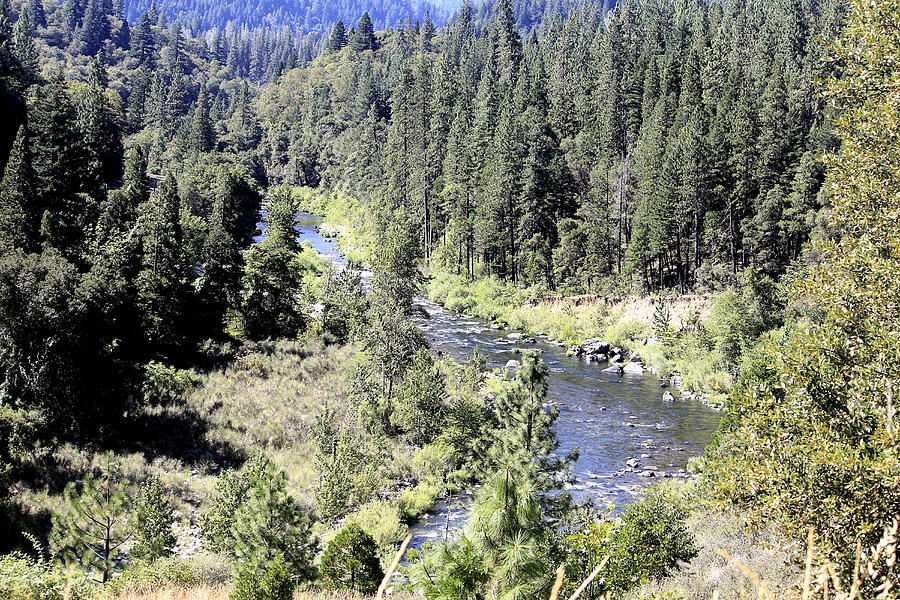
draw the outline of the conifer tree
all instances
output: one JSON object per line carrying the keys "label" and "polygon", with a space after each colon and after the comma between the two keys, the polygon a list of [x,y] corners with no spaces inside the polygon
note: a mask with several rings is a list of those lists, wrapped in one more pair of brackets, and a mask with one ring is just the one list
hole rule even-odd
{"label": "conifer tree", "polygon": [[155,43],[154,34],[152,30],[153,20],[148,10],[141,15],[133,33],[131,43],[132,53],[137,57],[141,64],[149,63],[152,67],[154,57],[156,44]]}
{"label": "conifer tree", "polygon": [[209,326],[214,332],[216,328],[221,328],[226,310],[232,306],[237,306],[241,275],[241,257],[234,234],[236,227],[234,199],[230,196],[231,188],[227,181],[220,181],[217,186],[216,197],[208,222],[208,233],[202,249],[202,273],[196,284],[201,299],[209,316]]}
{"label": "conifer tree", "polygon": [[43,28],[47,26],[46,13],[44,9],[43,2],[42,0],[28,0],[27,5],[27,9],[31,19],[32,23],[35,28]]}
{"label": "conifer tree", "polygon": [[32,141],[32,163],[37,184],[37,197],[39,201],[36,207],[41,223],[41,234],[43,239],[72,259],[81,254],[87,230],[95,222],[97,206],[96,197],[84,193],[87,189],[96,192],[96,180],[91,179],[96,172],[84,169],[84,149],[79,140],[80,135],[75,126],[79,121],[67,88],[67,83],[62,74],[58,74],[50,84],[42,89],[42,93],[36,97],[29,121],[29,137]]}
{"label": "conifer tree", "polygon": [[105,42],[109,39],[110,33],[110,24],[106,13],[103,9],[102,0],[87,0],[87,5],[84,14],[83,22],[78,33],[78,39],[82,42],[83,46],[81,51],[83,55],[94,56],[103,49]]}
{"label": "conifer tree", "polygon": [[27,131],[23,125],[17,133],[0,185],[0,248],[5,253],[20,248],[29,251],[35,249],[37,239],[37,219],[39,215],[35,215],[35,179],[30,163],[29,146],[26,139]]}
{"label": "conifer tree", "polygon": [[131,538],[133,534],[130,522],[132,495],[129,482],[122,477],[111,456],[107,455],[105,468],[100,478],[89,472],[79,485],[71,481],[64,490],[65,510],[54,515],[52,545],[88,568],[97,570],[103,583],[107,582],[112,577],[115,564],[124,557],[124,546]]}
{"label": "conifer tree", "polygon": [[181,317],[186,296],[185,270],[182,259],[182,230],[180,218],[181,202],[177,192],[177,184],[173,175],[169,174],[139,209],[139,228],[142,252],[142,267],[137,279],[138,294],[143,320],[143,329],[150,342],[158,346],[174,347],[182,340],[183,332]]}
{"label": "conifer tree", "polygon": [[341,50],[345,46],[347,45],[347,34],[346,29],[342,21],[339,20],[333,27],[329,40],[325,50],[327,54],[335,53]]}
{"label": "conifer tree", "polygon": [[197,153],[205,153],[213,150],[215,143],[215,135],[210,118],[210,109],[209,96],[205,80],[201,85],[193,112],[191,124],[192,133],[191,137],[194,148]]}
{"label": "conifer tree", "polygon": [[13,32],[13,53],[23,73],[25,84],[36,83],[40,77],[40,70],[37,53],[33,37],[33,27],[29,10],[26,5],[22,10]]}

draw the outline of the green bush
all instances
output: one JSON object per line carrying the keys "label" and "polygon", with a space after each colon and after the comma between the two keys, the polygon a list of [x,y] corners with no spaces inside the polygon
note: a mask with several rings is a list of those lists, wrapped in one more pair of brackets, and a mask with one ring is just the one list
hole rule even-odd
{"label": "green bush", "polygon": [[414,487],[408,488],[402,492],[398,500],[398,506],[404,520],[408,522],[414,521],[435,504],[441,492],[440,486],[424,481],[419,483]]}
{"label": "green bush", "polygon": [[385,501],[378,500],[367,503],[359,511],[348,516],[346,523],[356,523],[373,538],[378,546],[382,547],[402,541],[408,533],[408,528],[403,522],[398,505]]}
{"label": "green bush", "polygon": [[145,402],[152,403],[168,403],[184,395],[197,385],[197,379],[189,372],[154,361],[150,361],[144,368],[144,381],[142,387],[142,394]]}
{"label": "green bush", "polygon": [[466,288],[453,288],[446,296],[443,302],[446,308],[452,311],[462,313],[468,313],[474,308],[476,301],[472,296],[471,292]]}
{"label": "green bush", "polygon": [[356,523],[350,523],[341,529],[328,545],[321,559],[321,576],[326,585],[335,589],[353,589],[365,594],[375,592],[384,575],[379,559],[379,549],[373,538]]}
{"label": "green bush", "polygon": [[18,553],[0,556],[0,600],[70,600],[85,600],[94,597],[101,586],[80,571],[70,571],[62,568],[58,563],[34,559]]}
{"label": "green bush", "polygon": [[658,489],[652,491],[642,500],[628,506],[620,517],[607,514],[583,527],[568,539],[570,562],[583,568],[585,556],[589,558],[588,564],[597,564],[606,557],[610,558],[604,570],[603,583],[604,591],[625,592],[648,580],[662,578],[681,561],[690,561],[697,553],[693,538],[686,526],[686,513],[679,499]]}
{"label": "green bush", "polygon": [[295,584],[290,575],[289,568],[283,557],[280,553],[268,565],[264,572],[260,575],[255,565],[245,565],[240,568],[234,582],[234,589],[230,597],[231,600],[290,600],[293,596]]}

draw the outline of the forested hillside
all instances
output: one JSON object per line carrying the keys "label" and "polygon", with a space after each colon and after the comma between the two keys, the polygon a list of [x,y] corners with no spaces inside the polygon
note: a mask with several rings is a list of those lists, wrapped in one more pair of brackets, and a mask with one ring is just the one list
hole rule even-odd
{"label": "forested hillside", "polygon": [[[510,5],[499,4],[497,16],[479,37],[472,29],[471,14],[464,9],[438,44],[427,37],[411,41],[401,30],[374,55],[332,54],[307,71],[290,74],[263,95],[263,105],[279,108],[263,117],[270,136],[262,142],[272,176],[287,183],[340,185],[374,206],[401,207],[422,223],[422,247],[434,264],[471,275],[496,275],[512,282],[539,282],[550,288],[579,292],[603,290],[715,289],[734,282],[735,274],[747,265],[777,276],[802,254],[802,244],[821,223],[816,216],[828,200],[821,194],[822,170],[815,159],[834,145],[820,97],[821,79],[827,72],[825,44],[837,34],[842,12],[841,3],[663,2],[619,5],[606,22],[600,9],[589,7],[544,21],[540,33],[521,41]],[[274,148],[301,146],[290,162]]]}
{"label": "forested hillside", "polygon": [[377,30],[385,29],[405,20],[422,23],[427,13],[434,22],[442,23],[458,7],[452,2],[434,2],[399,0],[358,0],[342,2],[314,1],[285,2],[281,0],[251,3],[245,0],[224,1],[202,0],[123,0],[124,15],[133,21],[146,11],[154,7],[172,20],[181,20],[194,31],[205,31],[215,28],[223,32],[230,28],[248,27],[252,28],[264,26],[279,29],[286,26],[296,33],[310,33],[327,34],[335,23],[342,21],[346,24],[355,22],[364,11],[369,13]]}

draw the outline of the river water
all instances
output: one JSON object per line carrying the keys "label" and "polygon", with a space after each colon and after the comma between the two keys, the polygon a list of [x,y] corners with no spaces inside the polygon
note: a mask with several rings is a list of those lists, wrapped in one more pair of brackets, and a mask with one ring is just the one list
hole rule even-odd
{"label": "river water", "polygon": [[[663,402],[661,384],[655,376],[605,373],[602,365],[566,355],[565,349],[544,339],[522,344],[515,331],[494,329],[485,321],[453,313],[422,297],[417,302],[425,316],[418,320],[432,349],[462,361],[476,349],[488,359],[487,368],[503,368],[509,360],[516,360],[515,348],[538,348],[550,372],[547,402],[558,407],[560,412],[555,428],[560,444],[560,453],[565,454],[577,447],[581,453],[572,470],[577,482],[570,489],[576,499],[592,501],[597,507],[612,504],[620,506],[634,499],[646,484],[669,477],[686,477],[684,469],[689,458],[701,454],[719,423],[720,414],[695,400]],[[414,535],[413,547],[419,547],[424,541],[437,539],[463,524],[471,496],[464,496],[440,504],[410,530]],[[301,212],[298,228],[299,240],[311,243],[314,250],[339,264],[344,264],[335,242],[319,234],[317,228],[323,219]],[[640,476],[647,467],[655,467],[655,478]],[[640,465],[633,469],[625,463],[636,458]]]}

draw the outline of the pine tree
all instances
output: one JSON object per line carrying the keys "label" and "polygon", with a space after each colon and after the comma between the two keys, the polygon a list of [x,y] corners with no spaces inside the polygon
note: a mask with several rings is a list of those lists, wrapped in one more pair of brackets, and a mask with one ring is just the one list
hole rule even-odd
{"label": "pine tree", "polygon": [[97,477],[92,473],[87,474],[79,485],[71,481],[64,490],[65,510],[54,515],[52,542],[53,547],[63,551],[65,555],[77,559],[86,567],[98,570],[103,584],[111,578],[115,564],[124,556],[123,548],[133,535],[129,520],[132,502],[132,490],[129,482],[120,475],[118,466],[114,464],[111,455],[107,455],[105,468],[101,476]]}
{"label": "pine tree", "polygon": [[182,261],[182,231],[180,219],[181,202],[177,192],[177,183],[170,173],[139,209],[139,233],[142,250],[142,267],[136,282],[143,321],[143,329],[149,341],[155,345],[176,347],[183,337],[184,330],[181,326],[181,318],[186,297],[185,268]]}
{"label": "pine tree", "polygon": [[343,47],[347,45],[347,34],[346,29],[342,21],[339,20],[333,28],[327,45],[325,51],[328,54],[339,52]]}
{"label": "pine tree", "polygon": [[87,6],[85,11],[82,25],[78,33],[78,38],[83,44],[81,53],[88,56],[95,56],[103,49],[105,42],[109,39],[110,33],[110,26],[108,18],[102,7],[102,0],[87,0]]}
{"label": "pine tree", "polygon": [[113,37],[113,40],[117,47],[128,52],[131,48],[131,29],[127,20],[123,18],[119,27],[119,28]]}
{"label": "pine tree", "polygon": [[204,153],[209,152],[215,148],[215,135],[210,118],[210,106],[208,92],[205,80],[201,85],[193,112],[191,124],[191,137],[194,149],[197,153]]}
{"label": "pine tree", "polygon": [[436,29],[430,17],[429,11],[426,11],[420,35],[420,51],[427,53],[433,51],[433,40],[436,33]]}
{"label": "pine tree", "polygon": [[79,131],[82,137],[82,146],[87,162],[82,167],[81,171],[84,191],[99,199],[105,182],[118,180],[122,173],[122,158],[123,150],[120,134],[114,120],[105,92],[108,79],[103,52],[101,50],[91,63],[89,73],[89,84],[77,107]]}
{"label": "pine tree", "polygon": [[36,83],[40,77],[40,68],[36,48],[34,43],[32,22],[29,10],[26,5],[22,10],[13,32],[13,54],[18,62],[24,76],[24,80],[26,84]]}
{"label": "pine tree", "polygon": [[373,25],[368,12],[364,12],[349,40],[349,45],[354,52],[360,52],[366,50],[375,50],[376,44]]}
{"label": "pine tree", "polygon": [[37,218],[34,194],[36,185],[35,177],[30,164],[29,145],[26,138],[27,132],[23,125],[17,133],[0,185],[0,249],[5,253],[12,252],[17,247],[29,252],[36,248],[37,236]]}
{"label": "pine tree", "polygon": [[188,101],[188,93],[182,64],[180,60],[176,62],[174,71],[171,77],[171,81],[169,85],[166,100],[166,116],[168,120],[163,122],[162,126],[165,134],[170,138],[174,136],[181,124],[182,120],[187,113]]}
{"label": "pine tree", "polygon": [[36,194],[39,201],[36,207],[41,223],[41,234],[44,240],[70,258],[76,258],[81,255],[87,232],[96,220],[97,198],[82,192],[89,190],[96,191],[95,171],[84,168],[85,161],[84,148],[80,141],[80,135],[75,126],[78,122],[78,117],[67,89],[67,82],[60,73],[37,97],[30,113],[29,124],[32,154],[32,163],[37,184]]}
{"label": "pine tree", "polygon": [[35,28],[43,28],[47,27],[46,13],[45,12],[42,0],[28,0],[27,5],[27,9],[31,19],[32,23]]}
{"label": "pine tree", "polygon": [[283,471],[278,470],[270,463],[265,471],[249,488],[247,497],[235,513],[232,528],[234,540],[233,550],[238,562],[259,572],[264,571],[270,562],[278,556],[282,557],[292,574],[308,580],[312,574],[312,560],[315,547],[312,540],[310,519],[299,507],[287,490],[287,477]]}
{"label": "pine tree", "polygon": [[208,220],[208,233],[202,249],[202,274],[195,284],[209,318],[208,326],[213,333],[222,328],[225,313],[229,308],[238,305],[241,274],[241,257],[235,237],[236,222],[234,200],[232,196],[227,174],[217,185],[215,202]]}
{"label": "pine tree", "polygon": [[154,34],[152,30],[153,19],[148,10],[141,15],[136,26],[133,34],[131,43],[132,53],[137,57],[141,64],[145,64],[149,63],[152,66],[156,49]]}

